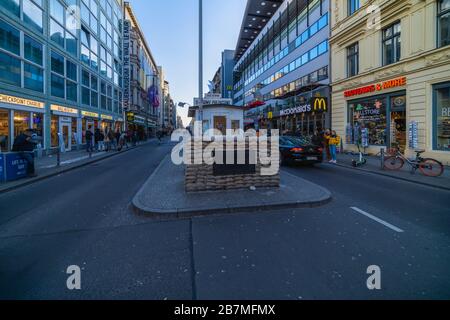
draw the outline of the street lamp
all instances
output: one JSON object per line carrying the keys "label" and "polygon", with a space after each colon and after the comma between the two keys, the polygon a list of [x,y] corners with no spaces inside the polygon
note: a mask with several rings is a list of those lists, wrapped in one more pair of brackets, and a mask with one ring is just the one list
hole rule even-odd
{"label": "street lamp", "polygon": [[179,102],[178,105],[178,107],[184,108],[186,106],[192,106],[188,103],[184,102]]}

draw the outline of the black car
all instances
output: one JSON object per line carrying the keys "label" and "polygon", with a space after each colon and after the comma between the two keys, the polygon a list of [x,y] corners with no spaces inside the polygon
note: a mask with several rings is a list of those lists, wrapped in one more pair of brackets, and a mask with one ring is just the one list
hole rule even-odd
{"label": "black car", "polygon": [[305,164],[310,164],[321,163],[323,160],[323,148],[320,146],[316,146],[311,143],[309,139],[303,137],[285,136],[280,136],[280,163],[283,165],[300,163]]}

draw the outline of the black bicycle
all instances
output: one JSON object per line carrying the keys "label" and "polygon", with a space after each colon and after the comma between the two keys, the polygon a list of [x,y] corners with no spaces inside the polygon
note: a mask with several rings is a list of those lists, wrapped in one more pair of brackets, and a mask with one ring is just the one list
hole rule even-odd
{"label": "black bicycle", "polygon": [[444,167],[442,163],[434,159],[428,158],[422,158],[421,156],[426,150],[416,150],[416,159],[408,159],[401,153],[399,149],[396,149],[393,155],[386,157],[384,163],[384,167],[388,170],[400,170],[404,165],[406,161],[411,167],[411,173],[414,174],[418,169],[423,175],[433,177],[437,177],[442,175],[444,171]]}

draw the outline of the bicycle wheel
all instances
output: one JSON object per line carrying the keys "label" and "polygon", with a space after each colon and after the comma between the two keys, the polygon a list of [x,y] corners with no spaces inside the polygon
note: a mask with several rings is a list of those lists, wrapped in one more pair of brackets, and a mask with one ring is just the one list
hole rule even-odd
{"label": "bicycle wheel", "polygon": [[419,163],[419,170],[421,171],[423,175],[433,177],[437,177],[442,175],[444,171],[444,167],[439,161],[432,159],[423,159],[423,161]]}
{"label": "bicycle wheel", "polygon": [[392,157],[387,157],[384,162],[384,167],[388,170],[400,170],[404,165],[404,160],[401,158],[394,156]]}

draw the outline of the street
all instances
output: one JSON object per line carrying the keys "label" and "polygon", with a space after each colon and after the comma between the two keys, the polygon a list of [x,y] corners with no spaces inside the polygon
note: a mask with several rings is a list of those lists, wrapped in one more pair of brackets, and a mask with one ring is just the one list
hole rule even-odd
{"label": "street", "polygon": [[[322,207],[256,212],[168,221],[156,221],[134,213],[129,202],[172,147],[170,143],[158,145],[153,142],[118,156],[0,195],[0,299],[232,299],[289,299],[450,299],[450,237],[449,192],[376,175],[325,164],[314,167],[283,167],[286,171],[331,190],[333,200]],[[81,290],[69,291],[66,286],[67,266],[81,266]],[[381,271],[381,290],[368,290],[367,285],[367,268],[373,265],[379,266]]]}

